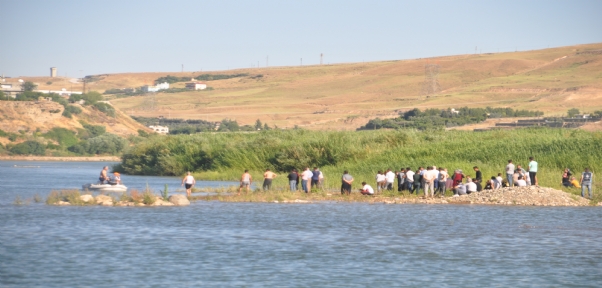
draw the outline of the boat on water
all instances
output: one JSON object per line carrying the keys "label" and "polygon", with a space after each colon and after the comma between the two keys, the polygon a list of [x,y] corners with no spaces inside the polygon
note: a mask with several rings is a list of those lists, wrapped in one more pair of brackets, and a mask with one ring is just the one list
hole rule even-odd
{"label": "boat on water", "polygon": [[128,188],[124,185],[120,184],[93,184],[89,183],[82,186],[83,191],[84,190],[96,191],[107,192],[126,192]]}

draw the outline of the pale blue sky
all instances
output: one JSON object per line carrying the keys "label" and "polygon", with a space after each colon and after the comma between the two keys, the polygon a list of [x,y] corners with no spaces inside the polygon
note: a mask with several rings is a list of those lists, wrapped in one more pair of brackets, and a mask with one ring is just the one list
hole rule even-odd
{"label": "pale blue sky", "polygon": [[569,45],[602,42],[602,0],[502,1],[361,1],[357,0],[335,1],[254,1],[134,0],[70,1],[0,0],[0,72],[7,76],[43,76],[48,74],[49,67],[56,66],[60,76],[79,77],[83,75],[126,72],[179,72],[183,63],[185,71],[210,71],[256,66],[265,67],[267,55],[271,66],[299,65],[302,57],[304,65],[319,64],[319,53],[324,53],[324,63],[336,63],[404,59],[473,53],[476,45],[481,52],[527,50]]}

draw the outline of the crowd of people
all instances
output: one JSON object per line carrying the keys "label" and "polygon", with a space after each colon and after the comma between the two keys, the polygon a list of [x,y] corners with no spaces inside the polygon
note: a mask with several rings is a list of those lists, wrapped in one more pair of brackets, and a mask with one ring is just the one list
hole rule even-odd
{"label": "crowd of people", "polygon": [[[448,190],[452,191],[455,196],[464,195],[490,189],[494,190],[504,187],[510,187],[514,186],[521,187],[539,184],[537,176],[538,164],[533,157],[529,157],[529,162],[526,170],[520,165],[515,165],[511,159],[505,167],[505,179],[503,173],[499,173],[485,180],[478,166],[473,166],[474,176],[465,174],[461,169],[457,169],[450,173],[447,168],[433,166],[419,167],[414,171],[410,166],[396,171],[389,169],[378,171],[375,177],[376,190],[364,180],[361,184],[360,193],[364,195],[371,195],[385,191],[383,190],[393,191],[395,186],[398,192],[407,191],[411,194],[419,195],[423,191],[425,197],[443,197]],[[322,188],[324,176],[317,166],[310,170],[307,166],[300,174],[295,168],[287,175],[290,191],[297,191],[301,188],[304,193],[309,193],[313,187]],[[592,199],[593,174],[587,167],[578,182],[567,167],[562,174],[562,184],[567,187],[575,187],[583,189],[581,195],[585,198],[585,189],[588,189],[589,198]],[[341,180],[341,194],[351,194],[354,179],[348,171],[344,171]],[[265,192],[271,189],[273,179],[279,175],[266,168],[262,187]],[[240,180],[239,195],[244,187],[248,193],[252,182],[252,177],[246,169]]]}

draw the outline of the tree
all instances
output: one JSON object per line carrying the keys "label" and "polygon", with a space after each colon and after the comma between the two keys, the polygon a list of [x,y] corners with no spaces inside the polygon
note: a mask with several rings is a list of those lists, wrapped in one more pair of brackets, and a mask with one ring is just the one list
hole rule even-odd
{"label": "tree", "polygon": [[575,108],[574,108],[567,110],[567,114],[569,118],[573,118],[574,116],[579,114],[580,113],[579,109]]}
{"label": "tree", "polygon": [[22,84],[22,89],[23,91],[30,92],[37,88],[37,85],[34,83],[30,81],[26,81],[26,82]]}
{"label": "tree", "polygon": [[258,120],[257,118],[255,125],[255,130],[260,130],[262,127],[262,123],[259,118]]}
{"label": "tree", "polygon": [[8,96],[5,96],[5,93],[2,91],[0,91],[0,100],[8,100]]}

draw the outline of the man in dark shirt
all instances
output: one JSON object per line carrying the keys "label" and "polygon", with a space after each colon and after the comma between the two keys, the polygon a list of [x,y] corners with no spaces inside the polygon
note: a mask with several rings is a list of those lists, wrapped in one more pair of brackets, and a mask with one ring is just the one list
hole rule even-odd
{"label": "man in dark shirt", "polygon": [[414,179],[413,188],[411,192],[412,193],[416,192],[417,196],[418,195],[421,187],[421,183],[423,178],[421,174],[420,173],[422,169],[422,167],[419,167],[413,177]]}
{"label": "man in dark shirt", "polygon": [[296,169],[292,169],[292,171],[288,174],[288,178],[291,192],[293,192],[297,191],[297,185],[299,176]]}
{"label": "man in dark shirt", "polygon": [[481,183],[482,181],[482,173],[477,166],[474,166],[473,168],[476,174],[474,179],[472,180],[476,183]]}
{"label": "man in dark shirt", "polygon": [[312,171],[311,186],[314,187],[319,188],[319,180],[320,172],[318,168],[316,167],[315,166],[313,171]]}

